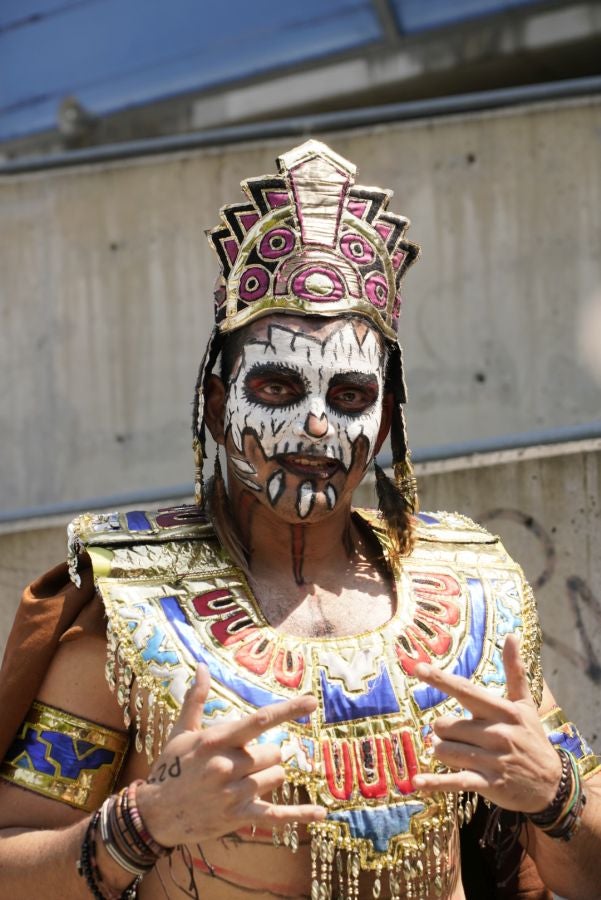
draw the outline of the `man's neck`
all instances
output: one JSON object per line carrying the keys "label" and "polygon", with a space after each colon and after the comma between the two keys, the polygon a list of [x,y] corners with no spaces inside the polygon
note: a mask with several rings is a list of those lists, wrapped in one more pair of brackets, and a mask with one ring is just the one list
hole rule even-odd
{"label": "man's neck", "polygon": [[232,506],[244,544],[249,552],[249,582],[263,615],[270,625],[284,633],[306,638],[340,637],[362,633],[366,627],[366,613],[368,609],[370,627],[378,627],[390,619],[395,610],[395,593],[390,574],[383,562],[381,552],[352,518],[350,506],[341,505],[323,520],[309,524],[291,524],[275,518],[265,506],[243,492],[232,497]]}
{"label": "man's neck", "polygon": [[308,524],[283,522],[261,504],[245,497],[233,497],[234,516],[245,546],[249,552],[249,565],[252,576],[259,579],[272,577],[301,586],[322,583],[325,579],[329,581],[333,572],[347,570],[360,542],[356,529],[352,521],[350,504],[337,508],[324,521]]}

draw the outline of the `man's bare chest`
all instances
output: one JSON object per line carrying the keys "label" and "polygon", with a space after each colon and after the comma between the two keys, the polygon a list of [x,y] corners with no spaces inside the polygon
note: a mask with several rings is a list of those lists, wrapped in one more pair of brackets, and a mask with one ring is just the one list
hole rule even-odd
{"label": "man's bare chest", "polygon": [[290,602],[290,585],[266,582],[252,585],[264,618],[280,633],[298,637],[315,638],[334,638],[366,632],[366,622],[369,628],[377,628],[386,623],[394,613],[396,602],[394,588],[381,580],[365,579],[354,586],[342,586],[337,589],[314,585],[296,587],[294,602]]}

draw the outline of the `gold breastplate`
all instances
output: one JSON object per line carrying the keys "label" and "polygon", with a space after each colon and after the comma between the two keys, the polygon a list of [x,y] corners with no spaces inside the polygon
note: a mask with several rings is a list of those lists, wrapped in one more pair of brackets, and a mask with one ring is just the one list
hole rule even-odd
{"label": "gold breastplate", "polygon": [[[269,731],[263,739],[280,745],[288,776],[281,801],[294,803],[300,787],[329,811],[325,822],[313,827],[313,898],[327,897],[328,885],[341,875],[352,883],[362,869],[374,869],[376,897],[381,885],[380,873],[386,868],[392,897],[411,889],[414,897],[443,894],[453,875],[448,848],[457,819],[457,797],[443,794],[427,795],[412,791],[412,776],[432,767],[431,724],[440,714],[464,714],[455,700],[421,682],[413,675],[416,662],[427,661],[503,694],[506,683],[500,654],[505,635],[519,631],[533,694],[538,704],[541,696],[540,637],[532,595],[519,569],[496,538],[460,515],[421,514],[415,551],[395,572],[397,603],[394,615],[384,626],[347,637],[309,639],[280,634],[265,621],[242,572],[233,566],[218,543],[208,523],[191,507],[152,513],[137,512],[105,517],[80,517],[72,526],[72,558],[83,545],[89,552],[109,620],[107,677],[124,708],[126,723],[137,718],[137,750],[142,751],[142,713],[147,715],[146,752],[164,741],[199,662],[207,664],[213,685],[205,708],[205,726],[247,714],[257,708],[304,691],[314,693],[320,702],[312,717]],[[129,690],[134,676],[148,692],[148,709],[130,709]],[[386,547],[384,533],[375,514],[361,512],[363,518]],[[299,839],[294,828],[273,837],[294,849]]]}

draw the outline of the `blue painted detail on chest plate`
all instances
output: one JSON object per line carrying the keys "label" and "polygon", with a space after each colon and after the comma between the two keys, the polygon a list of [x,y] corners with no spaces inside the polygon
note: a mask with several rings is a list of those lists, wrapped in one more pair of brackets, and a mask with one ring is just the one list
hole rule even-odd
{"label": "blue painted detail on chest plate", "polygon": [[328,819],[347,823],[352,838],[361,838],[370,840],[377,852],[386,852],[393,837],[409,832],[411,818],[424,810],[424,804],[416,801],[388,807],[352,809],[333,812],[328,815]]}
{"label": "blue painted detail on chest plate", "polygon": [[400,712],[400,708],[385,663],[381,663],[379,674],[367,682],[367,688],[364,693],[350,695],[339,685],[329,680],[325,671],[321,668],[320,677],[323,701],[324,721],[328,724]]}

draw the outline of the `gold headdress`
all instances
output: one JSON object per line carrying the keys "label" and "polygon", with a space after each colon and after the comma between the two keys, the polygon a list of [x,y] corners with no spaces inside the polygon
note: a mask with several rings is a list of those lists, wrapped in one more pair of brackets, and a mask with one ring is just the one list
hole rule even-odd
{"label": "gold headdress", "polygon": [[391,435],[395,475],[406,483],[401,488],[414,487],[410,472],[401,405],[406,399],[397,329],[401,306],[400,282],[407,269],[416,259],[420,249],[404,237],[410,220],[386,211],[392,191],[355,184],[356,167],[321,142],[310,140],[277,158],[279,174],[246,179],[241,186],[249,201],[222,207],[221,224],[208,232],[209,241],[217,253],[222,270],[215,292],[215,327],[199,375],[195,399],[194,436],[197,461],[197,500],[202,499],[201,476],[204,451],[203,388],[221,346],[220,336],[240,328],[259,317],[278,312],[319,316],[360,315],[370,320],[387,341],[392,357],[389,367],[391,387],[395,394],[396,410]]}

